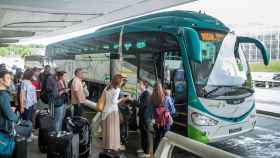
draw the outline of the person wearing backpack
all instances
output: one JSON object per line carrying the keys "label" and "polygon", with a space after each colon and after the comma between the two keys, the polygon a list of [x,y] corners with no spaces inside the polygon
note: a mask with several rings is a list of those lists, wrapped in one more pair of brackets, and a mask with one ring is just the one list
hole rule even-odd
{"label": "person wearing backpack", "polygon": [[155,130],[154,145],[154,151],[156,150],[161,140],[165,135],[165,134],[169,129],[172,123],[172,118],[170,113],[166,107],[165,104],[165,91],[160,81],[157,81],[154,87],[153,92],[151,96],[151,102],[154,107],[154,110],[153,117],[155,121],[154,130]]}
{"label": "person wearing backpack", "polygon": [[[15,113],[16,109],[11,107],[10,100],[10,95],[8,89],[8,88],[11,84],[12,80],[11,79],[11,73],[5,70],[4,71],[0,71],[0,131],[2,132],[9,133],[13,133],[13,135],[18,135],[23,136],[27,138],[30,137],[32,130],[32,123],[29,121],[21,121],[21,120]],[[15,131],[16,133],[13,132]]]}

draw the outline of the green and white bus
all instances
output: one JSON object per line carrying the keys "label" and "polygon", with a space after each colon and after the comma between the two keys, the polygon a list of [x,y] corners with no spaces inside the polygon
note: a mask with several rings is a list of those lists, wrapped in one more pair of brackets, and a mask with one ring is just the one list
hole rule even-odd
{"label": "green and white bus", "polygon": [[222,23],[218,20],[208,15],[195,12],[183,11],[171,11],[158,13],[137,18],[102,28],[92,33],[86,35],[52,44],[47,47],[47,54],[50,58],[60,55],[74,55],[76,66],[84,68],[86,72],[86,79],[91,85],[93,93],[98,97],[107,80],[115,73],[125,73],[128,77],[128,82],[123,90],[129,92],[132,98],[138,98],[137,85],[138,78],[147,80],[152,88],[156,80],[160,80],[167,88],[171,89],[175,102],[177,113],[173,127],[175,131],[199,141],[206,143],[214,142],[237,136],[253,130],[256,124],[256,113],[254,93],[252,85],[252,79],[249,66],[242,48],[242,44],[247,43],[254,44],[262,54],[266,66],[269,62],[269,58],[266,50],[263,44],[257,40],[249,37],[244,37],[238,36]]}

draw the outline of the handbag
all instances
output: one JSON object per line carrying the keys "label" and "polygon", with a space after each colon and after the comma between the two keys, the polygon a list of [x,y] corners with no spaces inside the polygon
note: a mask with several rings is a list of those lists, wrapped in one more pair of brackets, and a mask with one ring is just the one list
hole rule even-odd
{"label": "handbag", "polygon": [[13,137],[5,133],[1,132],[0,133],[0,154],[1,156],[5,156],[9,157],[12,156],[13,152],[15,148],[15,142],[13,138],[11,138]]}
{"label": "handbag", "polygon": [[102,94],[98,100],[96,107],[96,110],[99,112],[103,112],[106,100],[105,93],[103,90]]}

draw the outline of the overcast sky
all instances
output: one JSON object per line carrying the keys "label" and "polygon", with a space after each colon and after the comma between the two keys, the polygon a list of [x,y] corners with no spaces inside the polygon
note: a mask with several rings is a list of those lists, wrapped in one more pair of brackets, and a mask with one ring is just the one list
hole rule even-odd
{"label": "overcast sky", "polygon": [[271,27],[273,26],[280,29],[280,0],[199,0],[199,1],[177,7],[175,9],[191,10],[200,11],[198,10],[204,11],[208,14],[213,16],[219,19],[227,25],[233,27],[240,26],[235,29],[241,29],[248,24],[251,28],[257,25],[264,25],[267,27]]}
{"label": "overcast sky", "polygon": [[[212,16],[216,17],[232,29],[239,33],[245,33],[249,31],[254,32],[259,32],[261,27],[261,31],[268,30],[267,27],[274,27],[272,28],[280,30],[280,0],[200,0],[195,2],[194,2],[177,7],[171,8],[178,10],[185,10],[202,11]],[[34,42],[37,43],[43,43],[45,44],[58,40],[50,39],[49,40],[45,40]],[[85,32],[96,30],[93,28],[86,31]]]}

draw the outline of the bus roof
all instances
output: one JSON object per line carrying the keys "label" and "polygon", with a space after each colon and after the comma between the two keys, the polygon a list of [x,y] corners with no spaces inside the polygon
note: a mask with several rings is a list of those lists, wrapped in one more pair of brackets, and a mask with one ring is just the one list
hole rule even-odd
{"label": "bus roof", "polygon": [[199,29],[212,30],[218,31],[226,33],[230,31],[228,27],[225,26],[222,22],[215,18],[204,13],[197,12],[191,11],[166,11],[168,12],[163,12],[149,15],[122,22],[105,27],[101,28],[94,32],[89,34],[73,38],[55,43],[51,44],[51,46],[65,43],[77,40],[78,39],[83,38],[94,37],[100,35],[100,33],[109,31],[108,32],[112,33],[120,31],[122,26],[131,26],[139,28],[140,31],[142,26],[143,27],[158,27],[158,25],[165,27],[165,26],[170,28],[181,27],[191,27],[195,29]]}
{"label": "bus roof", "polygon": [[[143,25],[146,23],[152,22],[156,22],[156,24],[160,24],[160,23],[165,26],[173,26],[180,27],[178,26],[185,27],[189,27],[205,29],[213,29],[218,31],[227,32],[229,31],[229,28],[225,26],[222,22],[215,18],[204,13],[191,11],[182,11],[176,10],[178,11],[170,11],[157,13],[148,15],[133,19],[122,22],[98,29],[96,32],[123,26],[126,25]],[[167,20],[174,20],[175,23],[165,23],[165,21],[169,21]]]}

